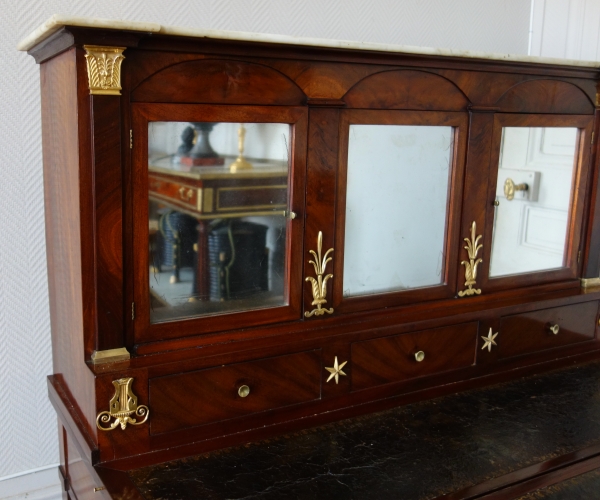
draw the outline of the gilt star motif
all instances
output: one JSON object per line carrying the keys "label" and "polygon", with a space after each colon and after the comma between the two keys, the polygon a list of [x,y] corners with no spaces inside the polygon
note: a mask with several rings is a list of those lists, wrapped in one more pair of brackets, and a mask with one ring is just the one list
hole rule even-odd
{"label": "gilt star motif", "polygon": [[499,332],[493,333],[491,326],[487,337],[483,336],[481,338],[485,341],[483,346],[482,349],[483,351],[486,347],[488,348],[488,352],[491,352],[492,348],[492,346],[496,346],[497,345],[494,339],[497,337],[498,333]]}
{"label": "gilt star motif", "polygon": [[324,367],[330,374],[330,375],[326,382],[328,382],[333,378],[335,378],[336,385],[339,381],[339,375],[346,376],[342,369],[347,363],[346,361],[338,365],[338,360],[337,355],[334,360],[334,367]]}

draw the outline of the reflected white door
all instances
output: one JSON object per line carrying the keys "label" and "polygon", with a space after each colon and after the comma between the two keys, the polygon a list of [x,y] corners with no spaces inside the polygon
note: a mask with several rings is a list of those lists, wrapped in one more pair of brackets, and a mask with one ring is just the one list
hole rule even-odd
{"label": "reflected white door", "polygon": [[[571,196],[578,128],[538,127],[504,127],[503,131],[496,194],[497,206],[495,212],[492,253],[490,267],[490,277],[495,277],[563,267]],[[517,186],[527,184],[527,190],[516,190],[511,201],[505,194],[504,186],[508,178]]]}

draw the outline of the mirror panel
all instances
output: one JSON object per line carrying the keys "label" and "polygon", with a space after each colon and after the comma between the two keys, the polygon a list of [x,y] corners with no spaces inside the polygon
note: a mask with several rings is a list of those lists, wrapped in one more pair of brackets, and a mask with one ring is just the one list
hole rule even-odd
{"label": "mirror panel", "polygon": [[288,182],[291,130],[290,124],[270,123],[218,123],[150,122],[148,129],[149,263],[150,323],[287,305],[287,232]]}
{"label": "mirror panel", "polygon": [[573,178],[577,152],[578,129],[573,127],[503,127],[498,170],[493,234],[489,278],[561,268],[565,266],[565,255]]}
{"label": "mirror panel", "polygon": [[442,284],[444,280],[444,252],[454,134],[453,127],[410,125],[363,125],[351,124],[349,132],[344,257],[343,296],[348,297],[405,290]]}

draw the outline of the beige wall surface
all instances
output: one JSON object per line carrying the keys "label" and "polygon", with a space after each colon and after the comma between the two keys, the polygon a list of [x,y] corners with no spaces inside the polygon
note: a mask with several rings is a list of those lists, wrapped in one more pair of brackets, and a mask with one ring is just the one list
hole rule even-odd
{"label": "beige wall surface", "polygon": [[32,57],[16,51],[16,43],[54,13],[70,15],[157,22],[163,24],[400,44],[419,45],[504,53],[527,54],[531,4],[526,0],[370,0],[169,0],[92,1],[88,0],[24,0],[19,2],[3,0],[0,11],[0,354],[0,496],[2,498],[2,478],[54,465],[58,462],[55,414],[47,399],[45,377],[51,373],[51,356],[44,230],[44,218],[40,117],[39,70]]}

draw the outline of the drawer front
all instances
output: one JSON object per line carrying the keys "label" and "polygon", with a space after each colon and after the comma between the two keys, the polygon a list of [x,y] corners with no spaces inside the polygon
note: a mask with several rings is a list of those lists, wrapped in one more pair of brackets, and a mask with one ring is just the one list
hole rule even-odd
{"label": "drawer front", "polygon": [[217,188],[216,212],[248,210],[266,210],[285,209],[287,206],[287,185],[283,178],[284,183],[279,185],[248,186],[222,187]]}
{"label": "drawer front", "polygon": [[[321,364],[320,351],[312,351],[229,365],[187,373],[155,378],[150,380],[149,391],[150,407],[152,412],[151,425],[151,434],[157,434],[244,416],[273,409],[314,400],[320,398],[321,374]],[[244,386],[248,387],[249,393],[243,398]]]}
{"label": "drawer front", "polygon": [[[534,352],[568,345],[593,339],[595,334],[598,305],[597,301],[542,310],[504,317],[501,319],[499,333],[497,340],[499,358],[506,358]],[[552,332],[550,328],[556,325],[559,327],[557,333]]]}
{"label": "drawer front", "polygon": [[[477,322],[473,322],[406,334],[360,342],[352,344],[352,386],[354,391],[378,385],[421,377],[474,365],[478,326]],[[416,360],[416,354],[420,351],[424,352],[424,359],[420,362]]]}
{"label": "drawer front", "polygon": [[151,198],[161,201],[164,201],[179,206],[196,211],[201,212],[200,202],[201,204],[201,190],[193,186],[169,181],[150,175],[149,178],[149,191]]}

